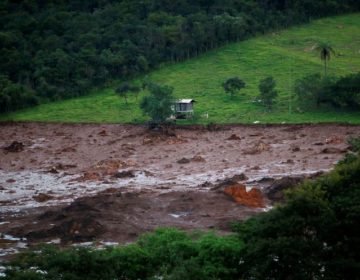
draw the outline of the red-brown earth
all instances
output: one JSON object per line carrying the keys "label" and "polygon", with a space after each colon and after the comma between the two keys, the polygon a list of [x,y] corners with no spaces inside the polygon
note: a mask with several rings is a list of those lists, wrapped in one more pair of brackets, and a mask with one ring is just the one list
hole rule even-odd
{"label": "red-brown earth", "polygon": [[297,185],[306,177],[316,176],[320,172],[328,172],[348,149],[347,138],[360,135],[360,126],[332,125],[215,126],[206,128],[198,126],[180,127],[165,134],[149,130],[143,126],[76,124],[0,123],[0,256],[17,251],[16,247],[24,247],[40,242],[49,242],[66,244],[90,241],[123,243],[135,240],[140,234],[162,226],[172,226],[189,230],[194,229],[215,230],[222,233],[228,232],[230,221],[245,219],[257,213],[265,211],[274,203],[283,200],[282,190]]}

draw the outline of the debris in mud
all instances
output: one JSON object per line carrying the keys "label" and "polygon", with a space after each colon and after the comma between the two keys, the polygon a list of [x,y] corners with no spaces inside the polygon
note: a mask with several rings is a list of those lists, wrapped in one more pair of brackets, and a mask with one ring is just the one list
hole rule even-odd
{"label": "debris in mud", "polygon": [[235,134],[233,134],[228,138],[226,139],[228,140],[241,140],[241,138]]}
{"label": "debris in mud", "polygon": [[135,172],[131,170],[127,171],[116,172],[113,176],[113,177],[118,178],[131,178],[135,177]]}
{"label": "debris in mud", "polygon": [[196,162],[206,162],[206,161],[202,156],[198,155],[194,156],[191,160],[191,161]]}
{"label": "debris in mud", "polygon": [[252,133],[248,135],[251,137],[258,137],[263,136],[263,133]]}
{"label": "debris in mud", "polygon": [[170,133],[165,133],[157,132],[159,133],[151,132],[144,136],[143,140],[143,144],[146,145],[151,145],[156,144],[160,142],[165,142],[169,145],[180,144],[189,142],[187,140],[175,134],[175,132],[168,134]]}
{"label": "debris in mud", "polygon": [[59,237],[62,243],[71,242],[85,242],[94,240],[94,239],[105,231],[104,227],[97,221],[92,217],[84,214],[80,217],[71,218],[60,223],[48,229],[43,229],[36,231],[32,231],[26,234],[26,236],[29,240],[38,239],[44,239],[48,238]]}
{"label": "debris in mud", "polygon": [[295,163],[293,159],[289,159],[287,160],[280,163],[282,164],[294,164]]}
{"label": "debris in mud", "polygon": [[[119,189],[115,188],[110,188],[106,189],[98,193],[99,194],[113,194],[119,192]],[[121,195],[121,193],[118,194]]]}
{"label": "debris in mud", "polygon": [[252,147],[248,149],[243,150],[243,153],[246,155],[252,155],[261,153],[270,149],[270,145],[267,144],[261,141],[260,141],[257,143]]}
{"label": "debris in mud", "polygon": [[47,172],[53,174],[58,174],[59,173],[57,169],[55,167],[51,167]]}
{"label": "debris in mud", "polygon": [[76,150],[75,146],[71,146],[73,147],[67,147],[60,149],[59,148],[56,152],[56,154],[60,155],[58,154],[67,153],[72,153],[76,152]]}
{"label": "debris in mud", "polygon": [[262,194],[260,190],[254,188],[247,192],[246,187],[245,185],[239,184],[235,184],[224,189],[224,193],[231,196],[235,201],[236,202],[242,205],[249,207],[259,208],[263,208],[265,207],[265,203]]}
{"label": "debris in mud", "polygon": [[333,137],[326,138],[325,143],[328,144],[340,144],[344,142],[345,141],[341,138],[337,136],[331,136]]}
{"label": "debris in mud", "polygon": [[186,164],[190,163],[190,160],[186,158],[183,158],[179,160],[176,162],[179,164]]}
{"label": "debris in mud", "polygon": [[53,196],[47,194],[41,193],[40,194],[33,196],[33,199],[37,202],[42,203],[50,200],[53,199]]}
{"label": "debris in mud", "polygon": [[326,148],[322,150],[322,153],[327,154],[333,154],[346,153],[346,149],[344,150],[338,148],[330,147],[328,148]]}
{"label": "debris in mud", "polygon": [[303,182],[305,178],[303,177],[284,177],[282,178],[277,180],[273,180],[273,181],[269,187],[264,188],[265,195],[272,201],[275,202],[283,202],[285,198],[284,190],[292,189],[296,187]]}
{"label": "debris in mud", "polygon": [[294,152],[299,152],[300,151],[300,147],[298,146],[293,146],[292,148],[291,146],[291,151]]}
{"label": "debris in mud", "polygon": [[58,163],[54,168],[57,170],[65,170],[75,168],[78,166],[75,164],[66,164]]}
{"label": "debris in mud", "polygon": [[[214,187],[212,184],[206,182],[200,186],[204,187],[208,187],[211,185],[212,185],[213,187],[212,186],[211,190],[219,190],[223,191],[225,187],[227,187],[238,184],[238,182],[240,182],[244,181],[248,179],[245,174],[241,173],[242,174],[237,174],[230,178],[228,178],[221,180],[217,180],[217,181]],[[206,184],[207,183],[207,185],[203,185]]]}
{"label": "debris in mud", "polygon": [[94,172],[85,172],[82,176],[76,179],[76,181],[80,182],[87,181],[94,181],[101,180],[102,176],[98,173]]}
{"label": "debris in mud", "polygon": [[206,129],[211,132],[219,131],[224,130],[224,127],[221,126],[216,124],[211,123],[206,125]]}
{"label": "debris in mud", "polygon": [[103,130],[99,132],[98,135],[101,136],[107,136],[108,135],[106,131],[107,130]]}
{"label": "debris in mud", "polygon": [[126,168],[132,166],[136,166],[136,164],[130,161],[126,162],[118,160],[103,160],[99,162],[94,166],[85,171],[83,175],[75,180],[76,181],[80,182],[87,181],[97,181],[102,180],[107,176],[115,176],[115,174],[119,172],[119,169],[124,168]]}
{"label": "debris in mud", "polygon": [[25,146],[24,145],[22,142],[14,141],[8,146],[3,148],[4,151],[7,152],[11,153],[15,153],[23,151]]}
{"label": "debris in mud", "polygon": [[97,220],[101,215],[99,210],[95,208],[91,205],[92,198],[87,198],[89,199],[75,201],[70,205],[59,210],[55,211],[47,211],[36,218],[42,222],[35,226],[29,224],[27,228],[22,227],[14,228],[10,234],[24,236],[31,240],[41,240],[60,238],[63,243],[68,242],[82,242],[91,241],[103,233],[107,229]]}
{"label": "debris in mud", "polygon": [[179,144],[187,143],[188,141],[185,139],[178,137],[173,137],[171,138],[165,142],[170,145]]}

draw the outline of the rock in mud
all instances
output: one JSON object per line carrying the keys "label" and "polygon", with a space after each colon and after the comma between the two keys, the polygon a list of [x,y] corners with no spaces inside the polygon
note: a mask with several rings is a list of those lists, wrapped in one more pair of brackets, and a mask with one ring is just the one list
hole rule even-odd
{"label": "rock in mud", "polygon": [[291,148],[291,151],[294,152],[299,152],[300,151],[300,147],[299,146],[295,146]]}
{"label": "rock in mud", "polygon": [[296,187],[304,181],[304,177],[283,177],[283,178],[276,180],[273,181],[269,187],[265,188],[265,194],[271,201],[276,202],[283,202],[285,198],[285,196],[284,191],[288,189],[292,189]]}
{"label": "rock in mud", "polygon": [[234,141],[238,140],[241,140],[241,138],[235,134],[233,134],[228,138],[226,139],[229,140],[236,140]]}
{"label": "rock in mud", "polygon": [[328,147],[330,148],[326,148],[322,150],[322,153],[327,154],[336,154],[345,153],[346,151],[347,150],[338,149],[340,148]]}
{"label": "rock in mud", "polygon": [[51,167],[47,172],[53,174],[58,174],[59,173],[57,169],[55,167]]}
{"label": "rock in mud", "polygon": [[253,188],[248,193],[246,190],[246,186],[241,184],[235,184],[224,189],[224,193],[231,196],[235,201],[236,202],[240,204],[248,207],[259,208],[263,208],[265,207],[265,203],[261,191],[258,189]]}
{"label": "rock in mud", "polygon": [[230,178],[227,178],[223,180],[219,180],[215,183],[217,184],[210,189],[212,190],[217,190],[224,191],[225,188],[230,186],[238,184],[238,182],[244,181],[248,179],[245,174],[241,173],[242,174],[237,174]]}
{"label": "rock in mud", "polygon": [[202,156],[198,155],[197,155],[193,157],[192,160],[194,162],[206,162],[206,161]]}
{"label": "rock in mud", "polygon": [[38,195],[33,196],[33,199],[37,202],[42,203],[50,200],[53,199],[53,196],[48,195],[43,193],[41,193]]}
{"label": "rock in mud", "polygon": [[99,132],[98,135],[101,136],[107,136],[108,135],[106,131],[107,130],[103,130]]}
{"label": "rock in mud", "polygon": [[183,158],[179,160],[176,162],[179,164],[186,164],[190,163],[190,160],[186,158]]}
{"label": "rock in mud", "polygon": [[25,146],[24,145],[22,142],[14,141],[8,146],[3,148],[4,151],[7,152],[11,153],[15,153],[23,151]]}
{"label": "rock in mud", "polygon": [[123,171],[115,173],[114,176],[116,178],[131,178],[135,177],[135,172],[131,170],[127,171]]}

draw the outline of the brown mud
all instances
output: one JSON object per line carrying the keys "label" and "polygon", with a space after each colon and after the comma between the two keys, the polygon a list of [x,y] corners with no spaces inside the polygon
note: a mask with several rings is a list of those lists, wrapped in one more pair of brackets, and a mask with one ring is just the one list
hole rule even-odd
{"label": "brown mud", "polygon": [[332,125],[225,126],[185,127],[168,130],[166,135],[156,131],[150,131],[143,126],[77,124],[0,123],[0,256],[15,252],[14,244],[22,247],[40,242],[49,242],[67,244],[91,241],[98,242],[104,241],[124,243],[133,241],[141,234],[159,227],[176,227],[188,230],[194,229],[215,230],[222,233],[228,232],[230,222],[244,219],[268,209],[274,204],[284,200],[283,190],[295,187],[306,178],[316,176],[320,173],[329,171],[348,149],[347,138],[360,135],[360,126]]}

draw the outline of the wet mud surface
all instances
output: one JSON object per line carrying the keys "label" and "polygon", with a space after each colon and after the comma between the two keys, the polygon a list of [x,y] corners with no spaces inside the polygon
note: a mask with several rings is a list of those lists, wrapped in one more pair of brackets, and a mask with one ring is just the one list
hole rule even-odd
{"label": "wet mud surface", "polygon": [[0,257],[39,242],[68,244],[92,241],[96,243],[124,243],[133,241],[141,234],[161,226],[171,226],[187,229],[215,230],[224,233],[228,232],[231,221],[244,219],[267,210],[274,204],[283,200],[282,190],[298,185],[304,178],[316,176],[320,173],[329,171],[348,149],[347,138],[360,135],[360,126],[328,125],[234,126],[196,127],[178,128],[165,135],[142,126],[41,124],[31,123],[1,123],[0,128]]}

